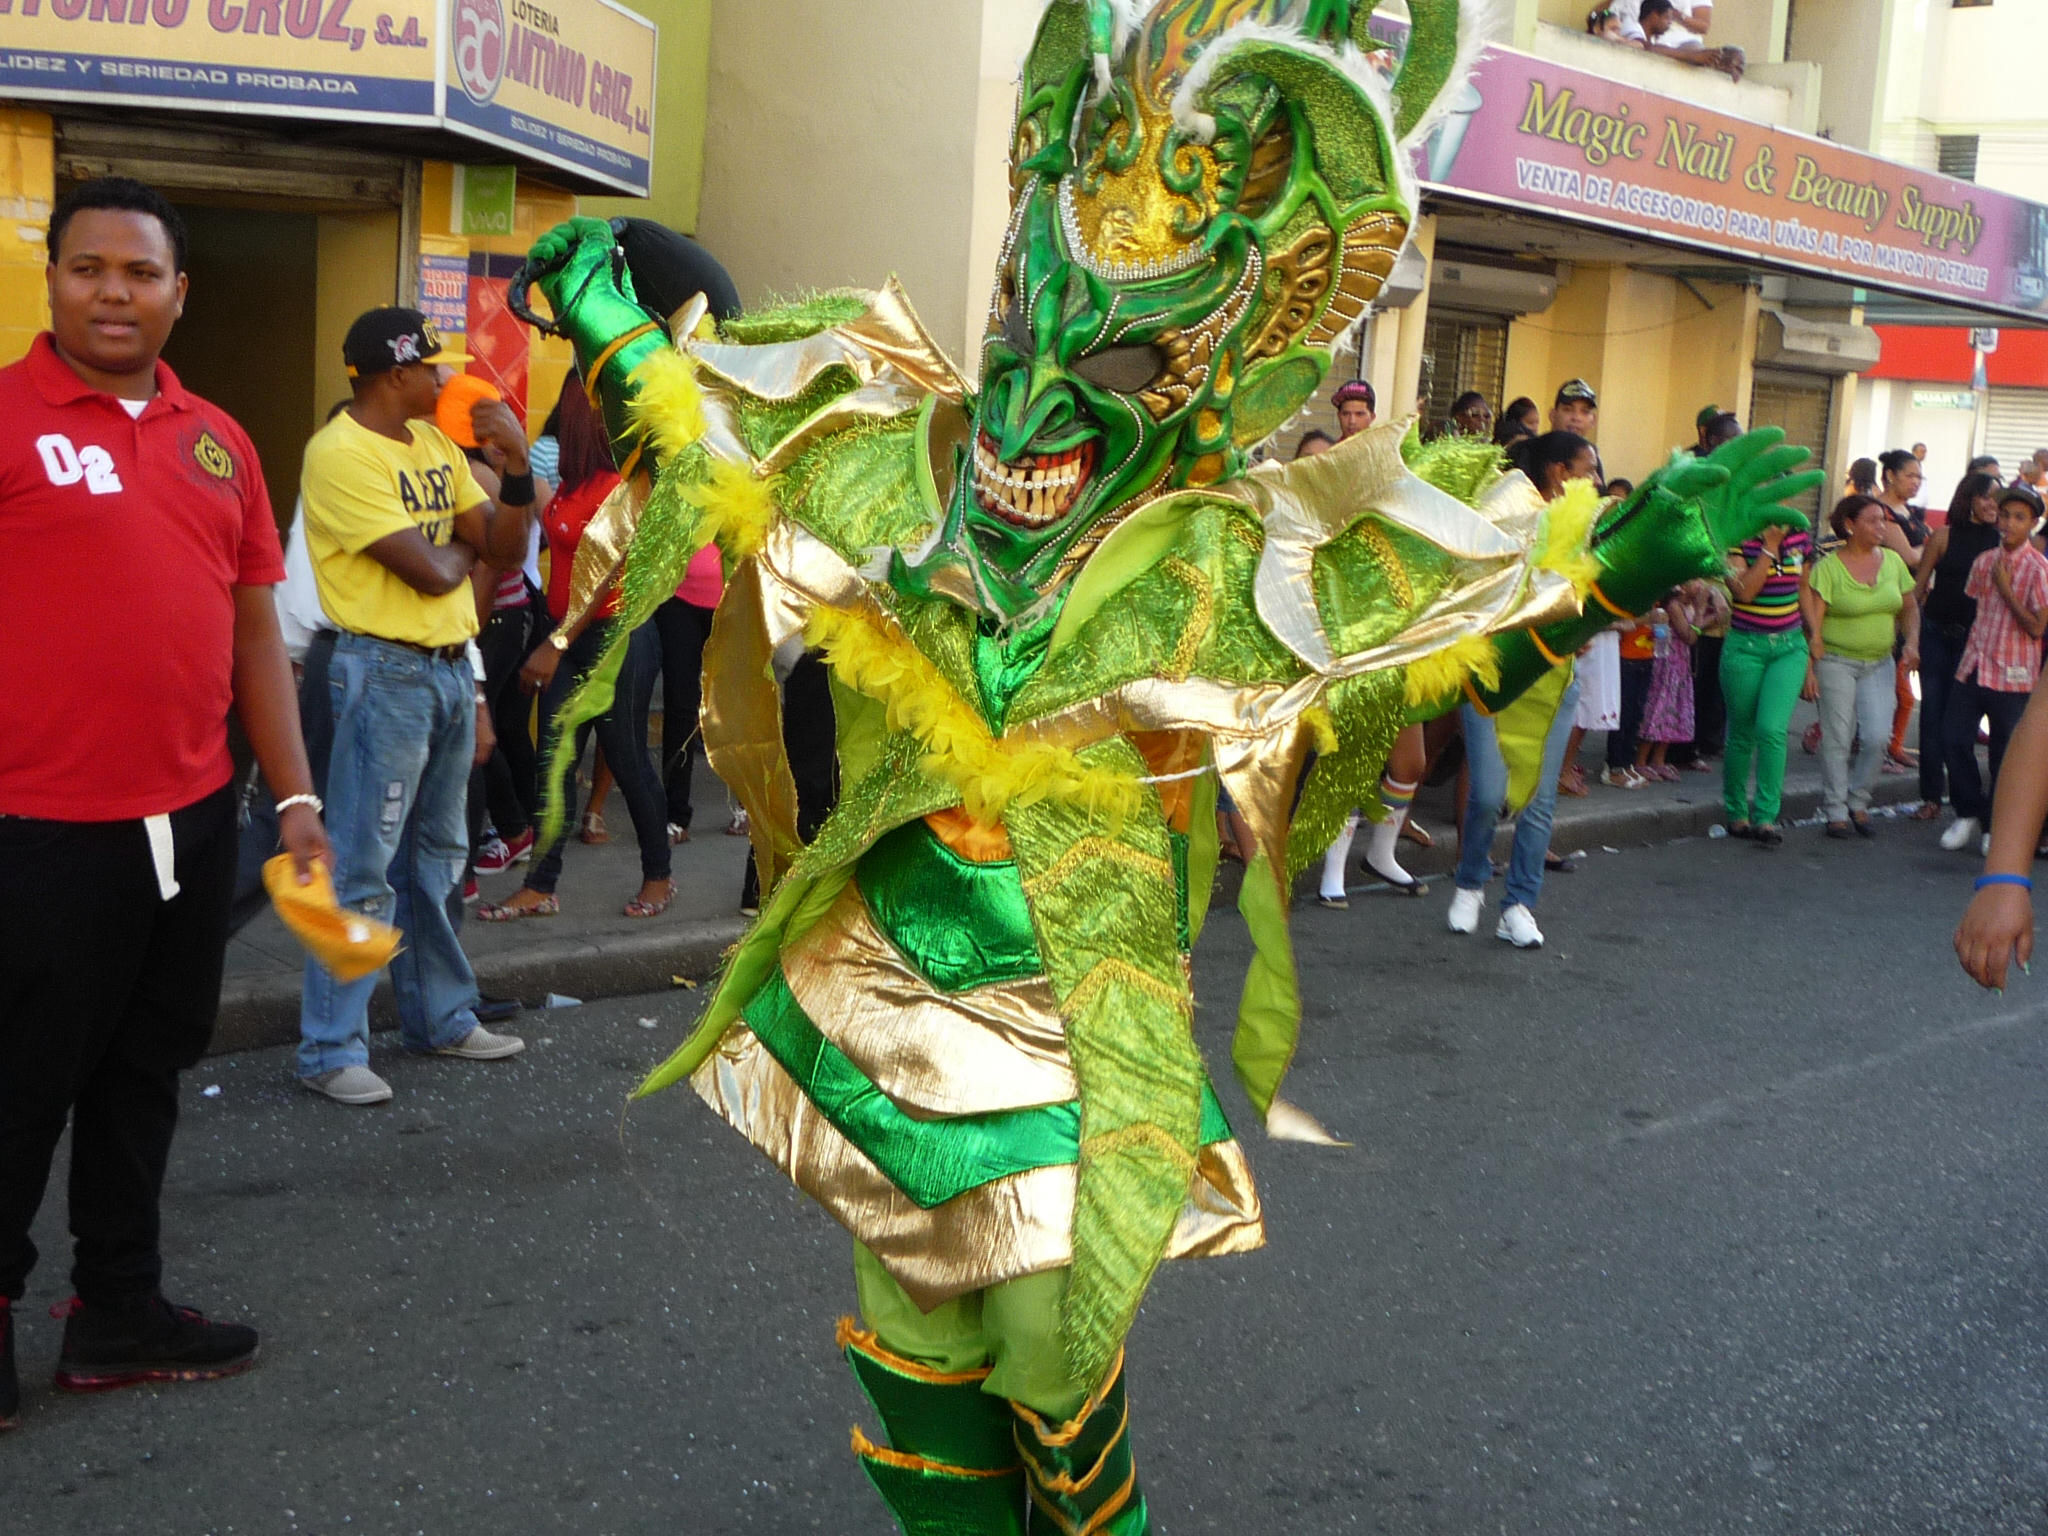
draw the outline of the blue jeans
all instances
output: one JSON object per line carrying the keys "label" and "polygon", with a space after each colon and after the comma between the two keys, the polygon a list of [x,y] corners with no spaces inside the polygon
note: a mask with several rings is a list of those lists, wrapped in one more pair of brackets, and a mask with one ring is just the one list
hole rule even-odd
{"label": "blue jeans", "polygon": [[[334,882],[341,905],[396,924],[405,940],[391,967],[404,1047],[421,1052],[456,1043],[476,1027],[477,987],[449,911],[467,856],[465,809],[475,730],[475,684],[466,659],[440,660],[385,641],[345,633],[337,642],[328,677],[334,730],[327,782],[325,820],[335,857]],[[376,977],[343,984],[309,959],[303,983],[299,1071],[306,1078],[368,1061],[368,1007]]]}
{"label": "blue jeans", "polygon": [[[1496,723],[1467,703],[1461,713],[1469,777],[1469,789],[1461,835],[1461,852],[1455,879],[1459,890],[1483,891],[1491,875],[1491,851],[1497,819],[1508,797],[1508,770],[1499,747]],[[1543,885],[1545,856],[1550,844],[1559,777],[1580,694],[1576,677],[1564,692],[1544,743],[1542,767],[1533,797],[1518,817],[1507,871],[1504,907],[1519,905],[1534,909]]]}

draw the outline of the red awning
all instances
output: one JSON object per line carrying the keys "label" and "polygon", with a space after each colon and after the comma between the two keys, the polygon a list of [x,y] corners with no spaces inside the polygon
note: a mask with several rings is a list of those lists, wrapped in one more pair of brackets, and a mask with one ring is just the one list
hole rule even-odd
{"label": "red awning", "polygon": [[[1863,375],[1870,378],[1971,385],[1975,359],[1967,328],[1876,325],[1882,344],[1880,361]],[[2001,332],[1999,348],[1986,359],[1987,380],[1992,385],[2048,388],[2048,331],[2007,330]]]}

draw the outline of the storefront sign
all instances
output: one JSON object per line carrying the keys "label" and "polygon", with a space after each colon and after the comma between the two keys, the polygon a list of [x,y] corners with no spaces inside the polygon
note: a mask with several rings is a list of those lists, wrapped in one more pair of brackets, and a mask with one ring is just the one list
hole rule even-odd
{"label": "storefront sign", "polygon": [[454,351],[466,351],[469,299],[469,262],[467,257],[424,253],[420,257],[419,307]]}
{"label": "storefront sign", "polygon": [[449,0],[452,14],[446,112],[450,128],[525,155],[646,187],[651,153],[656,30],[650,22],[604,0]]}
{"label": "storefront sign", "polygon": [[1821,140],[1721,114],[1626,84],[1513,52],[1488,50],[1452,111],[1418,154],[1418,172],[1434,187],[1503,204],[1550,210],[1571,219],[1814,272],[1849,283],[2036,316],[2048,301],[2048,208]]}
{"label": "storefront sign", "polygon": [[457,165],[453,168],[450,228],[463,235],[508,236],[513,233],[516,208],[517,172],[514,166],[479,166]]}
{"label": "storefront sign", "polygon": [[1975,411],[1977,402],[1976,392],[1965,389],[1948,390],[1915,388],[1911,394],[1913,409],[1930,410]]}
{"label": "storefront sign", "polygon": [[652,23],[605,0],[245,0],[0,0],[0,96],[407,125],[451,131],[631,192],[645,193],[649,184],[657,33]]}

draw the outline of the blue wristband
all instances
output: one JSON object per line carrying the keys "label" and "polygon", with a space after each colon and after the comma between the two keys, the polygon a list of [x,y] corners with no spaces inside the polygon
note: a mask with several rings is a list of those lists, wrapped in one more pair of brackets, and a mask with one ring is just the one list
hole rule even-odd
{"label": "blue wristband", "polygon": [[2021,887],[2031,892],[2034,884],[2029,877],[2011,873],[1987,873],[1976,878],[1973,889],[1980,891],[1990,886],[2001,885],[2013,885]]}

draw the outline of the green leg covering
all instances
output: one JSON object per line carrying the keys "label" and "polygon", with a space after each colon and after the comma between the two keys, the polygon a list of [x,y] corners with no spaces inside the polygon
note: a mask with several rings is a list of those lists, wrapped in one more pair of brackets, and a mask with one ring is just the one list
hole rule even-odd
{"label": "green leg covering", "polygon": [[1147,1536],[1151,1529],[1145,1501],[1138,1487],[1129,1443],[1123,1360],[1120,1352],[1107,1385],[1071,1420],[1054,1428],[1023,1405],[1013,1405],[1017,1417],[1016,1444],[1024,1457],[1032,1507],[1031,1536]]}
{"label": "green leg covering", "polygon": [[852,1446],[870,1480],[898,1520],[905,1536],[1025,1536],[1025,1484],[1006,1404],[983,1392],[987,1368],[943,1373],[886,1350],[874,1335],[843,1319],[837,1341],[886,1430],[889,1446],[877,1447],[856,1427]]}

